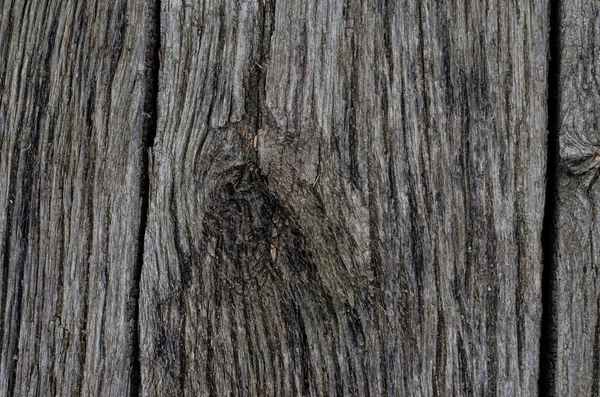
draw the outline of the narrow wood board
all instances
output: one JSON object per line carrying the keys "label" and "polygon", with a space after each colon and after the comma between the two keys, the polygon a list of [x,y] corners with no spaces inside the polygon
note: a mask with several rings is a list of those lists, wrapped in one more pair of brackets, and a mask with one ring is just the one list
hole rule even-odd
{"label": "narrow wood board", "polygon": [[131,386],[136,328],[137,286],[135,273],[139,262],[143,167],[145,153],[144,132],[149,126],[147,108],[152,90],[148,49],[156,24],[147,3],[121,1],[24,1],[0,0],[0,391],[1,396],[129,395]]}
{"label": "narrow wood board", "polygon": [[600,305],[600,215],[598,211],[600,200],[600,185],[598,181],[600,162],[600,135],[597,130],[600,119],[600,84],[597,77],[600,72],[600,60],[598,56],[600,24],[600,2],[576,0],[560,3],[560,27],[559,60],[560,68],[557,82],[559,86],[558,104],[559,161],[557,167],[557,181],[556,214],[554,236],[556,242],[553,275],[553,319],[554,357],[549,391],[552,396],[597,396],[600,392],[600,319],[599,315]]}

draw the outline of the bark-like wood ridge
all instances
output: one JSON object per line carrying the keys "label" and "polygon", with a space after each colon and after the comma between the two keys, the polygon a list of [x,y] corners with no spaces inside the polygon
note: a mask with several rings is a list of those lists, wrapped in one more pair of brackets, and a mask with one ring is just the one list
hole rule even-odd
{"label": "bark-like wood ridge", "polygon": [[510,2],[364,1],[212,1],[192,3],[162,1],[161,65],[158,102],[159,117],[150,178],[151,191],[141,283],[140,318],[143,395],[360,395],[537,395],[541,307],[541,246],[546,148],[547,5],[545,1]]}
{"label": "bark-like wood ridge", "polygon": [[600,186],[598,179],[600,164],[600,135],[597,128],[600,117],[600,84],[598,77],[600,70],[600,60],[598,56],[600,20],[600,2],[575,0],[561,3],[560,12],[560,68],[558,80],[560,90],[559,115],[559,158],[557,174],[557,209],[554,233],[556,242],[553,284],[554,306],[553,318],[555,345],[554,375],[550,387],[551,395],[564,396],[598,396],[600,391],[600,284],[598,279],[600,268],[600,216],[598,212],[600,200]]}
{"label": "bark-like wood ridge", "polygon": [[151,11],[143,2],[109,1],[0,1],[0,328],[1,342],[0,365],[0,396],[127,395],[130,385],[137,288],[135,284],[142,203],[141,195],[144,148],[143,136],[149,115],[143,113],[150,94],[151,69],[146,65],[154,24]]}
{"label": "bark-like wood ridge", "polygon": [[[529,396],[538,395],[542,255],[541,236],[545,199],[549,11],[547,1],[321,0],[82,1],[0,1],[0,395],[287,396],[439,396],[468,395]],[[592,234],[586,252],[576,248],[578,231],[592,231],[593,189],[587,187],[597,161],[568,150],[594,135],[580,131],[565,146],[565,158],[577,161],[560,181],[577,187],[558,214],[567,220],[571,206],[580,218],[558,243],[570,257],[569,282],[583,275],[575,268],[593,256]],[[586,278],[586,288],[565,290],[564,298],[582,293],[597,312],[594,279]],[[595,391],[590,370],[568,384]],[[583,313],[563,311],[574,325],[582,323]],[[590,366],[574,349],[567,360]],[[576,92],[587,70],[571,76]],[[571,119],[593,127],[593,115]],[[593,25],[588,23],[585,37],[595,40]],[[576,334],[599,339],[595,329]],[[582,368],[569,366],[562,377]]]}

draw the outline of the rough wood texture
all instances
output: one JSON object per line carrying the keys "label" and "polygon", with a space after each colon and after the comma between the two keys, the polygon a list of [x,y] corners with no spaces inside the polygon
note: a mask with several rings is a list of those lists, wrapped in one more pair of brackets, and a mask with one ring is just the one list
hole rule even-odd
{"label": "rough wood texture", "polygon": [[559,141],[560,157],[557,174],[557,206],[555,232],[556,250],[554,269],[554,293],[553,321],[556,343],[554,364],[554,376],[551,380],[550,395],[565,396],[598,396],[600,391],[600,283],[598,278],[600,269],[600,216],[599,212],[600,188],[598,181],[600,162],[600,135],[597,130],[600,119],[600,60],[597,55],[600,44],[600,4],[596,1],[576,0],[562,2],[560,9],[560,73],[558,81],[560,89],[559,122]]}
{"label": "rough wood texture", "polygon": [[213,0],[190,3],[164,0],[161,11],[161,65],[158,104],[159,119],[150,173],[151,188],[140,296],[140,345],[143,395],[248,395],[287,396],[470,395],[537,396],[541,301],[541,236],[545,177],[548,8],[546,1],[498,2],[471,0],[458,2],[412,1]]}
{"label": "rough wood texture", "polygon": [[143,108],[151,103],[150,76],[146,58],[155,23],[146,3],[119,1],[22,1],[0,0],[0,337],[0,395],[31,396],[111,395],[124,396],[129,393],[136,324],[136,273],[142,205],[141,193],[144,151],[143,134],[149,125]]}

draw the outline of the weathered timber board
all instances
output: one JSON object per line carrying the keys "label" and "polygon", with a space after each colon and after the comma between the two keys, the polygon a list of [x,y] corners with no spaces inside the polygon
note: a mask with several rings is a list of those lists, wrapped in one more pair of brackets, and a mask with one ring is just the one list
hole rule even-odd
{"label": "weathered timber board", "polygon": [[150,200],[140,290],[140,346],[143,395],[257,396],[406,395],[468,395],[537,396],[541,307],[541,235],[545,189],[548,8],[546,1],[316,1],[270,0],[181,2],[161,1],[161,63],[158,102],[158,126],[150,167]]}
{"label": "weathered timber board", "polygon": [[142,205],[141,193],[144,155],[143,134],[150,124],[143,110],[151,103],[149,49],[155,26],[149,2],[48,0],[42,1],[0,0],[0,392],[0,396],[59,396],[88,395],[124,396],[129,394],[134,363],[132,351],[136,325],[136,275]]}
{"label": "weathered timber board", "polygon": [[600,84],[598,77],[600,70],[599,48],[600,44],[600,4],[596,1],[575,0],[560,2],[560,70],[558,79],[559,87],[559,161],[557,167],[557,196],[555,228],[555,256],[553,272],[553,321],[554,345],[553,376],[549,390],[551,396],[598,396],[600,391],[600,320],[599,316],[600,304],[600,213],[600,185],[598,181],[600,162],[600,136],[598,124],[600,120]]}

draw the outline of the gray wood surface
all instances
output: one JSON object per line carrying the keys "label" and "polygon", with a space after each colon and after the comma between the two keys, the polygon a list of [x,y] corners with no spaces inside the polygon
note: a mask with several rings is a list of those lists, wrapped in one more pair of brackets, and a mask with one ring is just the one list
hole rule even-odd
{"label": "gray wood surface", "polygon": [[[137,2],[122,0],[77,2],[0,0],[0,395],[287,396],[401,396],[462,395],[537,396],[542,308],[542,228],[545,200],[549,12],[547,0],[495,2],[485,0],[433,1],[234,0]],[[595,164],[578,161],[559,181],[578,187],[560,190],[566,199],[557,219],[579,214],[572,233],[557,232],[559,255],[571,255],[568,281],[584,276],[576,269],[594,249],[581,250],[576,231],[592,231],[593,189],[586,189]],[[560,382],[593,391],[587,358],[570,349]],[[561,298],[582,293],[597,312],[592,278],[584,289],[573,283]],[[561,155],[581,158],[568,151],[593,134],[581,132],[568,144],[561,133]],[[572,325],[584,322],[579,312],[560,306]],[[582,73],[570,76],[575,95]],[[571,120],[594,120],[593,110]],[[159,78],[152,71],[160,60]]]}
{"label": "gray wood surface", "polygon": [[314,395],[471,395],[532,396],[537,394],[541,304],[541,238],[545,185],[548,8],[546,1],[508,2],[468,1],[452,3],[429,1],[366,2],[312,1],[213,1],[190,3],[162,1],[161,67],[158,99],[159,119],[151,169],[151,193],[142,272],[140,310],[143,395]]}
{"label": "gray wood surface", "polygon": [[148,99],[150,75],[146,63],[150,34],[155,25],[145,3],[120,1],[32,1],[0,0],[0,337],[0,396],[128,395],[130,386],[136,301],[135,283],[142,204],[141,194],[144,148],[142,139],[147,117],[144,113],[144,102]]}
{"label": "gray wood surface", "polygon": [[600,389],[600,375],[599,370],[600,344],[600,283],[598,279],[600,268],[600,216],[598,212],[600,200],[600,185],[598,181],[600,158],[600,137],[598,126],[600,119],[600,82],[597,77],[600,72],[600,60],[598,55],[600,24],[600,2],[576,0],[562,3],[560,10],[560,59],[559,149],[560,159],[557,172],[557,206],[555,232],[556,238],[553,290],[555,304],[553,308],[554,328],[556,342],[554,367],[555,371],[550,390],[554,396],[598,396]]}

